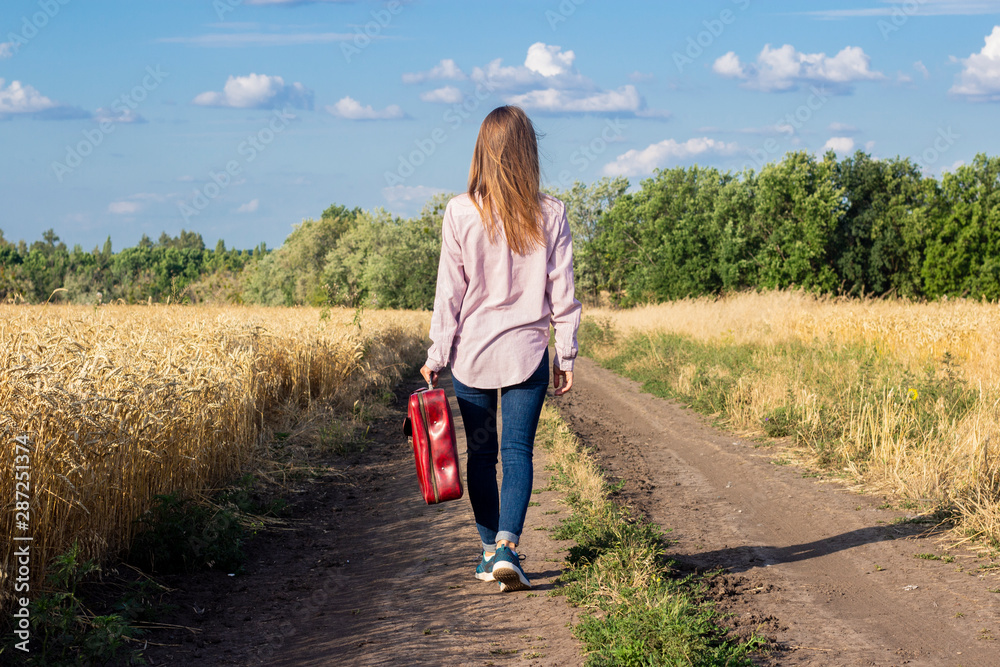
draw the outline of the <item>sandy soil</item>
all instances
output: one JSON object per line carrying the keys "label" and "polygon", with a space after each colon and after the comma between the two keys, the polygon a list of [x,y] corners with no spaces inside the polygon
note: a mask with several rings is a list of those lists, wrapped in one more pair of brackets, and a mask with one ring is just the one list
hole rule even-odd
{"label": "sandy soil", "polygon": [[742,634],[755,631],[773,639],[780,650],[761,658],[762,665],[910,665],[947,666],[1000,665],[1000,595],[988,590],[1000,587],[1000,577],[977,572],[979,562],[966,553],[950,563],[917,559],[918,553],[943,553],[939,538],[919,535],[921,528],[891,523],[906,513],[878,509],[885,499],[848,491],[838,484],[805,477],[801,468],[771,464],[779,452],[728,435],[677,404],[642,392],[638,385],[581,358],[573,392],[557,403],[564,417],[612,477],[625,480],[624,494],[629,504],[672,532],[671,556],[683,567],[704,572],[723,567],[728,574],[714,579],[711,589]]}
{"label": "sandy soil", "polygon": [[[406,396],[420,385],[414,382],[399,388],[397,405],[371,429],[372,439],[363,453],[330,459],[330,470],[346,471],[346,478],[330,474],[302,484],[292,496],[292,518],[286,529],[261,534],[250,543],[247,573],[233,577],[218,571],[168,579],[168,584],[177,589],[166,601],[179,606],[176,613],[161,620],[193,629],[151,634],[150,639],[170,646],[152,647],[146,653],[150,665],[266,665],[299,667],[337,665],[513,665],[582,666],[581,648],[568,627],[579,614],[560,597],[548,596],[570,543],[552,541],[547,532],[566,511],[549,491],[535,494],[536,506],[530,506],[519,551],[527,556],[524,567],[535,589],[501,595],[497,583],[477,581],[473,575],[479,556],[479,542],[468,498],[428,507],[420,497],[411,449],[401,430]],[[535,489],[547,487],[544,452],[537,451]],[[452,395],[454,416],[459,414]]]}

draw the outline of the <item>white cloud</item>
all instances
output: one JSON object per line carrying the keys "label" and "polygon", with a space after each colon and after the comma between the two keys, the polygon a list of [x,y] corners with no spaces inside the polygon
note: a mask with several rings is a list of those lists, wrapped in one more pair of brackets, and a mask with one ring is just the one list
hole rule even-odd
{"label": "white cloud", "polygon": [[713,65],[713,71],[724,77],[731,78],[745,78],[746,75],[744,67],[735,52],[729,52],[717,59]]}
{"label": "white cloud", "polygon": [[50,99],[44,96],[36,89],[31,86],[16,80],[12,81],[5,89],[4,84],[4,79],[0,77],[0,116],[8,114],[18,114],[35,113],[58,108],[57,104]]}
{"label": "white cloud", "polygon": [[966,164],[964,160],[958,160],[951,165],[943,168],[941,173],[953,173]]}
{"label": "white cloud", "polygon": [[[490,93],[495,92],[500,101],[521,106],[528,110],[550,113],[622,113],[642,117],[662,119],[671,116],[667,111],[646,108],[645,102],[634,85],[625,85],[613,90],[604,90],[579,72],[575,66],[577,56],[574,51],[540,42],[529,45],[523,65],[505,66],[502,59],[496,59],[481,67],[475,67],[468,76],[459,69],[453,60],[445,59],[430,71],[403,74],[404,83],[421,83],[436,79],[469,80]],[[422,93],[421,99],[428,102],[455,103],[463,99],[460,89],[453,85]],[[631,77],[635,80],[647,80],[650,76],[637,72]]]}
{"label": "white cloud", "polygon": [[13,42],[2,42],[0,45],[0,59],[8,58],[14,55],[14,46]]}
{"label": "white cloud", "polygon": [[625,85],[613,90],[603,90],[575,68],[576,54],[572,49],[564,51],[561,47],[538,42],[529,46],[523,66],[504,66],[501,59],[496,59],[484,67],[473,69],[471,77],[474,81],[503,91],[503,102],[519,105],[529,110],[551,113],[624,113],[653,118],[666,118],[670,115],[667,111],[648,109],[634,85]]}
{"label": "white cloud", "polygon": [[[258,46],[262,47],[333,43],[353,40],[357,36],[353,33],[276,33],[246,32],[244,33],[228,33],[208,34],[189,37],[169,37],[155,40],[160,43],[176,43],[199,47],[214,48]],[[383,39],[378,34],[372,39]]]}
{"label": "white cloud", "polygon": [[831,150],[843,156],[852,153],[855,147],[855,142],[853,138],[840,136],[842,137],[831,137],[824,145],[822,150],[825,152]]}
{"label": "white cloud", "polygon": [[193,104],[201,106],[266,109],[282,108],[289,106],[294,108],[309,109],[313,107],[313,92],[299,83],[286,85],[282,77],[251,73],[247,76],[229,76],[222,92],[209,91],[200,94],[193,99]]}
{"label": "white cloud", "polygon": [[529,47],[525,61],[525,68],[546,77],[552,77],[572,73],[575,54],[572,50],[563,52],[559,46],[547,45],[541,42],[537,42]]}
{"label": "white cloud", "polygon": [[452,80],[459,81],[467,79],[467,77],[452,59],[442,59],[439,64],[427,72],[405,73],[402,76],[403,83],[412,84],[421,83],[431,80]]}
{"label": "white cloud", "polygon": [[926,66],[920,61],[916,61],[914,64],[914,69],[922,75],[924,79],[928,79],[930,77],[930,73]]}
{"label": "white cloud", "polygon": [[252,213],[256,212],[259,208],[259,199],[256,198],[238,207],[236,211],[238,213]]}
{"label": "white cloud", "polygon": [[137,193],[128,197],[128,199],[136,201],[151,201],[161,203],[180,196],[176,193],[163,194],[157,193]]}
{"label": "white cloud", "polygon": [[117,215],[133,215],[137,213],[141,210],[142,206],[138,201],[119,201],[117,202],[112,202],[108,208],[108,212]]}
{"label": "white cloud", "polygon": [[729,155],[735,153],[739,148],[736,143],[727,143],[704,137],[691,139],[682,143],[669,139],[649,146],[641,151],[633,149],[617,157],[614,162],[607,164],[603,169],[603,174],[609,176],[620,175],[630,177],[652,174],[655,169],[665,167],[670,163],[674,163],[702,155]]}
{"label": "white cloud", "polygon": [[375,110],[371,105],[363,106],[353,98],[346,96],[332,106],[327,106],[326,110],[334,116],[350,120],[385,120],[400,119],[405,117],[403,110],[397,105],[391,105],[380,111]]}
{"label": "white cloud", "polygon": [[107,121],[111,122],[127,124],[138,123],[147,123],[146,119],[132,109],[124,108],[114,110],[101,107],[97,109],[94,115],[94,119],[99,123]]}
{"label": "white cloud", "polygon": [[828,128],[830,131],[840,135],[855,134],[859,132],[857,127],[849,124],[838,122],[831,122]]}
{"label": "white cloud", "polygon": [[420,94],[420,99],[425,102],[449,104],[454,104],[462,102],[463,96],[462,92],[457,88],[453,86],[447,86],[430,91]]}
{"label": "white cloud", "polygon": [[573,51],[562,51],[561,47],[547,45],[542,42],[537,42],[529,47],[523,66],[502,66],[502,59],[496,59],[482,68],[478,67],[473,69],[471,77],[476,82],[487,83],[492,87],[507,91],[522,92],[543,88],[573,89],[594,91],[598,88],[591,80],[581,75],[573,65],[576,57]]}
{"label": "white cloud", "polygon": [[183,193],[173,192],[164,194],[152,192],[140,192],[128,196],[121,200],[113,202],[108,206],[108,212],[117,215],[133,215],[143,210],[148,203],[159,204],[175,201],[184,197]]}
{"label": "white cloud", "polygon": [[860,81],[885,79],[884,74],[870,70],[870,58],[861,47],[846,47],[831,58],[824,53],[809,54],[800,52],[788,44],[776,49],[766,44],[754,63],[743,63],[734,52],[729,52],[717,59],[712,69],[721,76],[743,80],[745,87],[768,92],[793,90],[808,84],[819,84],[830,85],[842,92],[848,92],[850,84]]}
{"label": "white cloud", "polygon": [[792,125],[783,122],[778,124],[755,127],[748,127],[735,129],[712,126],[705,126],[698,128],[697,132],[718,134],[720,133],[741,134],[765,136],[780,136],[784,135],[791,136],[795,134],[795,129]]}
{"label": "white cloud", "polygon": [[519,105],[528,110],[533,110],[556,113],[568,112],[573,113],[593,113],[638,112],[642,105],[642,100],[634,86],[627,85],[614,91],[605,91],[582,95],[563,90],[551,89],[538,90],[506,98],[509,103]]}
{"label": "white cloud", "polygon": [[1000,25],[994,27],[990,35],[985,38],[985,45],[981,51],[961,60],[963,68],[950,92],[977,101],[1000,101]]}
{"label": "white cloud", "polygon": [[393,205],[419,203],[421,205],[434,196],[448,191],[440,188],[425,186],[415,186],[395,185],[397,186],[387,187],[382,189],[383,196],[388,204]]}
{"label": "white cloud", "polygon": [[994,13],[1000,11],[1000,1],[996,0],[916,0],[886,0],[883,7],[860,9],[842,9],[802,12],[802,14],[810,15],[823,19],[864,18],[879,16],[889,16],[901,12],[906,16],[976,15]]}

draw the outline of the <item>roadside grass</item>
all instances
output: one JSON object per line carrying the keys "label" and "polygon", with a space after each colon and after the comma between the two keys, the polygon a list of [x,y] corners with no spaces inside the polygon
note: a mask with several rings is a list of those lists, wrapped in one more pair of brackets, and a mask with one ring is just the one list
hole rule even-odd
{"label": "roadside grass", "polygon": [[719,624],[719,615],[701,593],[696,579],[673,574],[665,555],[665,537],[656,525],[633,516],[610,497],[612,492],[596,465],[552,407],[544,407],[535,442],[548,452],[552,473],[550,489],[562,495],[562,501],[570,510],[552,535],[557,539],[571,539],[577,543],[570,548],[566,571],[560,578],[558,591],[566,596],[571,604],[588,609],[572,632],[584,642],[587,667],[666,665],[751,665],[750,656],[763,645],[763,640],[733,641]]}
{"label": "roadside grass", "polygon": [[979,540],[985,549],[1000,549],[1000,458],[995,453],[1000,440],[1000,390],[969,381],[959,361],[949,352],[919,361],[892,353],[876,342],[782,336],[772,341],[729,334],[711,338],[659,329],[644,330],[634,326],[624,335],[610,318],[586,319],[580,328],[581,351],[608,369],[642,383],[645,391],[682,402],[747,436],[786,438],[814,465],[877,490],[927,504],[930,515],[947,516],[964,536]]}

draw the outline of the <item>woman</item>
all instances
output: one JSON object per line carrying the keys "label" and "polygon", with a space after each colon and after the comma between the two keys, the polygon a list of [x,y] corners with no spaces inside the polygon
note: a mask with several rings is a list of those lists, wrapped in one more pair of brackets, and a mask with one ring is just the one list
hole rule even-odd
{"label": "woman", "polygon": [[[436,383],[439,370],[449,364],[467,436],[467,486],[484,552],[475,574],[481,580],[498,580],[502,592],[531,588],[516,551],[532,490],[534,437],[549,378],[548,365],[549,324],[555,327],[555,356],[552,373],[556,397],[571,391],[581,306],[574,296],[571,236],[563,202],[540,192],[540,173],[536,133],[529,118],[519,107],[505,106],[493,110],[482,123],[471,163],[468,192],[449,201],[443,218],[443,237],[430,337],[433,343],[421,372],[427,382]],[[502,435],[497,440],[497,389],[501,397]],[[503,469],[502,487],[498,493],[496,470],[499,448]]]}

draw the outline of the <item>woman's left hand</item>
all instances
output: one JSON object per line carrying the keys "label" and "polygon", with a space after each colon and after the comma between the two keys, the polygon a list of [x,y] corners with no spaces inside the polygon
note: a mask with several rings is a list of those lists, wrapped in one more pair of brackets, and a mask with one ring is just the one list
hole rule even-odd
{"label": "woman's left hand", "polygon": [[431,370],[428,366],[424,365],[420,370],[421,374],[430,387],[436,387],[438,381],[439,373]]}
{"label": "woman's left hand", "polygon": [[553,368],[553,386],[555,396],[561,396],[567,393],[571,390],[573,383],[573,371],[561,371],[554,363]]}

